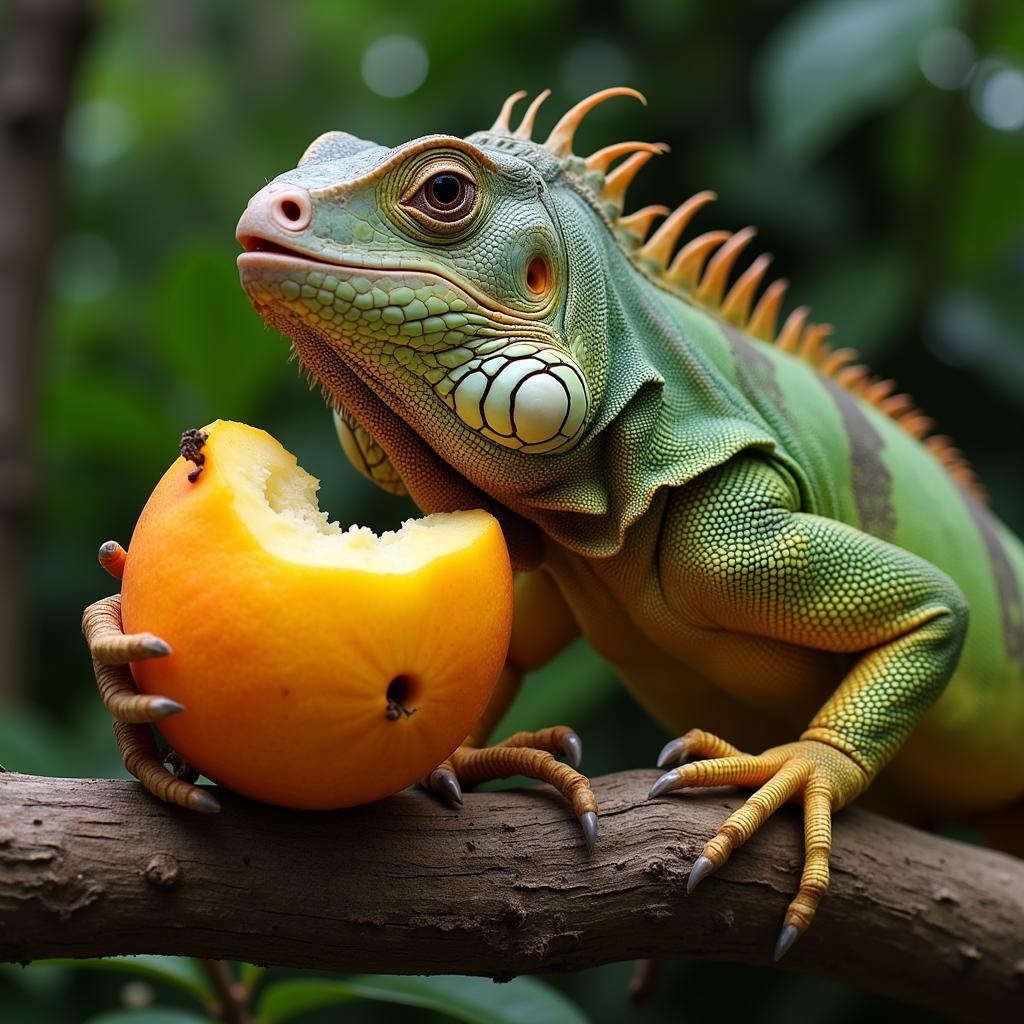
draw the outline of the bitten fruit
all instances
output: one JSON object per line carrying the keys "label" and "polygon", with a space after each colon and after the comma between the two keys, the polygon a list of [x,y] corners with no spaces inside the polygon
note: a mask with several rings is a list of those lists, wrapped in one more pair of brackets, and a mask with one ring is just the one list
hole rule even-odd
{"label": "bitten fruit", "polygon": [[185,705],[186,711],[161,721],[158,728],[183,759],[213,780],[245,796],[294,808],[335,808],[368,802],[399,791],[430,772],[462,742],[484,710],[503,666],[511,630],[512,579],[508,553],[498,521],[482,510],[429,515],[379,537],[363,527],[341,528],[317,508],[317,481],[267,432],[238,423],[218,421],[193,435],[147,501],[131,540],[122,586],[122,619],[125,632],[149,631],[169,642],[171,655],[131,665],[139,691],[163,695]]}

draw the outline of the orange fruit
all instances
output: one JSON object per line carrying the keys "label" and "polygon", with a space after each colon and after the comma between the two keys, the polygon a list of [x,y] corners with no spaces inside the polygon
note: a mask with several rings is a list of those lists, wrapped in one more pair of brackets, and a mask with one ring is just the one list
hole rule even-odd
{"label": "orange fruit", "polygon": [[139,691],[164,695],[185,705],[186,711],[161,721],[158,729],[187,762],[212,779],[242,795],[295,808],[333,808],[364,803],[394,793],[429,773],[461,743],[481,715],[503,667],[511,628],[512,578],[507,549],[497,520],[482,510],[437,514],[405,523],[400,531],[379,536],[362,527],[341,528],[317,508],[317,481],[267,432],[242,424],[220,420],[203,429],[202,469],[181,457],[169,468],[146,503],[130,543],[122,587],[122,616],[126,632],[151,631],[171,644],[171,655],[131,665]]}

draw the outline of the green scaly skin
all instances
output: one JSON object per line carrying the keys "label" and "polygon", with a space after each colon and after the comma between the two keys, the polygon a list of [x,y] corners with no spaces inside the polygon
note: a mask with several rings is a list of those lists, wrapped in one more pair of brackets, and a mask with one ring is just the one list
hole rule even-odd
{"label": "green scaly skin", "polygon": [[[702,725],[666,748],[662,761],[698,758],[663,775],[651,795],[683,786],[731,783],[761,787],[709,843],[691,875],[691,886],[717,867],[786,799],[805,806],[807,867],[780,937],[779,956],[807,926],[827,885],[831,812],[858,796],[888,764],[880,789],[890,810],[934,816],[966,815],[1011,803],[1024,792],[1024,547],[948,473],[931,452],[888,417],[789,353],[731,325],[681,272],[667,278],[621,213],[621,181],[570,154],[571,126],[557,128],[544,147],[510,131],[505,113],[494,129],[467,137],[429,136],[391,150],[335,131],[314,142],[299,164],[256,194],[239,224],[241,280],[258,312],[291,338],[302,362],[324,385],[350,459],[389,491],[407,491],[425,512],[485,506],[500,518],[521,577],[506,703],[520,674],[556,653],[578,629],[611,662],[639,701],[675,732]],[[496,705],[478,731],[480,744],[502,708]],[[481,777],[461,761],[463,782]]]}

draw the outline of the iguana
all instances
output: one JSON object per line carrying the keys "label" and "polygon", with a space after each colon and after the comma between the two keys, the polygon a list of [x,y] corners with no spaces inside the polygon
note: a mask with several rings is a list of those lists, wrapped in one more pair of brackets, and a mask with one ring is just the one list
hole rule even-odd
{"label": "iguana", "polygon": [[[240,279],[258,313],[287,336],[334,411],[343,447],[358,469],[389,492],[407,493],[427,512],[483,506],[500,518],[519,575],[509,660],[492,703],[476,730],[428,782],[457,801],[463,786],[516,773],[551,781],[570,799],[592,846],[599,809],[585,777],[551,755],[580,753],[576,733],[561,726],[484,745],[524,674],[549,660],[579,632],[612,664],[638,702],[680,737],[664,746],[652,798],[682,787],[737,785],[758,788],[707,844],[688,876],[690,889],[716,869],[785,801],[803,802],[806,865],[777,942],[777,958],[806,930],[827,887],[832,813],[863,793],[884,767],[878,790],[889,812],[948,819],[1011,804],[1024,794],[1024,548],[990,512],[965,460],[890,381],[876,379],[799,307],[776,330],[786,284],[778,280],[761,291],[769,259],[762,255],[728,283],[753,230],[705,232],[676,248],[690,220],[714,195],[703,191],[674,210],[654,205],[624,215],[626,187],[663,145],[625,141],[580,158],[571,146],[586,112],[612,96],[644,97],[630,88],[600,91],[568,110],[542,144],[531,139],[543,92],[513,130],[510,117],[523,92],[510,96],[492,127],[465,138],[433,134],[390,149],[339,131],[319,136],[297,164],[253,196],[238,225]],[[144,723],[176,709],[133,693],[125,670],[109,663],[165,653],[156,637],[123,637],[115,610],[89,634],[128,766],[159,796],[200,810],[213,798],[162,768]],[[101,556],[116,572],[124,550],[110,543]]]}

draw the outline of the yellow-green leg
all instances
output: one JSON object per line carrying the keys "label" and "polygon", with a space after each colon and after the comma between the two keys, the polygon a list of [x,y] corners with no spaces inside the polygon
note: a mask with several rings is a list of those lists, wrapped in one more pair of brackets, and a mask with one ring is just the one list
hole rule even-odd
{"label": "yellow-green leg", "polygon": [[[661,764],[687,757],[701,758],[668,771],[653,785],[652,797],[683,787],[742,785],[758,789],[709,842],[691,870],[690,889],[721,866],[785,800],[803,802],[806,860],[799,890],[788,909],[776,949],[780,958],[807,928],[828,886],[832,814],[864,791],[943,690],[956,665],[966,632],[967,606],[953,581],[923,559],[840,522],[805,512],[791,481],[766,459],[739,459],[699,478],[672,498],[664,519],[658,577],[667,603],[681,619],[707,631],[709,646],[717,634],[741,636],[776,659],[792,646],[848,656],[849,669],[798,740],[752,757],[697,729],[665,746]],[[737,673],[757,671],[755,660],[734,665]]]}

